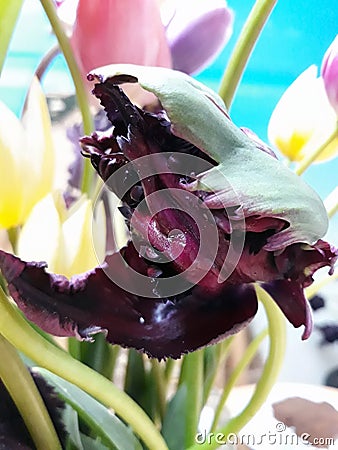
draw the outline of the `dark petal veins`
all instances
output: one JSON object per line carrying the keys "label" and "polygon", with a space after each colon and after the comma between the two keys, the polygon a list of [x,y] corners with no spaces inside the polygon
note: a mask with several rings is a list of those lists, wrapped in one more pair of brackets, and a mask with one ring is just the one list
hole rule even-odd
{"label": "dark petal veins", "polygon": [[[11,295],[27,317],[43,329],[53,334],[65,336],[77,336],[88,339],[93,332],[107,330],[107,338],[110,342],[144,351],[150,355],[158,358],[171,357],[177,358],[182,354],[219,340],[238,331],[255,315],[257,308],[256,293],[251,285],[233,286],[226,286],[216,295],[207,294],[198,286],[178,299],[151,299],[130,294],[122,289],[109,279],[100,267],[81,276],[74,277],[69,281],[63,277],[46,273],[44,265],[22,262],[19,258],[4,252],[0,252],[0,267],[8,283]],[[143,272],[147,269],[146,264],[132,253],[129,246],[125,251],[132,266],[138,265],[139,272]],[[110,269],[114,266],[116,258],[112,255],[109,262]]]}
{"label": "dark petal veins", "polygon": [[264,289],[268,292],[280,308],[289,321],[297,328],[304,324],[305,328],[302,337],[303,340],[307,339],[310,335],[313,327],[312,316],[312,312],[309,303],[305,297],[303,289],[299,282],[288,280],[277,280],[272,282],[263,284]]}

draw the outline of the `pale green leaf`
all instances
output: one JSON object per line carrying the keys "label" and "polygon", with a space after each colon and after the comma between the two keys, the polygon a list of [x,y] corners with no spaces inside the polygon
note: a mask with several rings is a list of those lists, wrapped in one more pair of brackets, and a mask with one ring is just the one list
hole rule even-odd
{"label": "pale green leaf", "polygon": [[187,392],[187,386],[183,383],[169,402],[163,422],[162,430],[161,430],[167,444],[170,450],[180,450],[184,448],[186,427],[185,426],[185,416],[182,412],[186,410]]}

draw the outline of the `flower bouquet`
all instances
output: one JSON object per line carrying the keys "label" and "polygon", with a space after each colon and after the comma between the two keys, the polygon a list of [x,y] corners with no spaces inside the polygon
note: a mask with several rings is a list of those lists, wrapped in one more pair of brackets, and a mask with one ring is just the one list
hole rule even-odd
{"label": "flower bouquet", "polygon": [[[70,449],[211,449],[227,442],[227,436],[238,433],[264,402],[280,371],[285,345],[285,316],[294,327],[304,327],[302,337],[307,340],[313,327],[309,299],[333,278],[338,251],[325,240],[329,220],[338,210],[337,187],[325,202],[300,176],[315,161],[337,155],[338,73],[337,37],[325,54],[319,78],[314,67],[303,73],[285,93],[273,113],[267,130],[273,149],[248,128],[238,128],[228,113],[250,54],[277,0],[256,0],[225,69],[218,93],[192,76],[211,62],[231,36],[234,14],[223,0],[208,1],[138,0],[64,1],[40,0],[58,43],[42,60],[29,87],[21,120],[0,102],[0,226],[3,230],[0,254],[0,315],[1,381],[0,442],[5,448]],[[60,51],[72,76],[81,123],[69,131],[76,151],[64,189],[54,189],[56,150],[48,107],[40,82],[49,64]],[[225,418],[223,412],[231,389],[252,360],[264,339],[269,338],[269,352],[253,394],[239,416]],[[232,348],[235,334],[246,327],[255,316],[260,302],[266,312],[268,327],[252,338],[238,363],[219,388],[218,375]],[[0,13],[3,35],[0,47],[0,67],[4,65],[7,50],[23,1],[3,2]],[[217,383],[219,394],[208,425],[202,417]],[[314,283],[315,272],[326,267],[326,275]],[[308,121],[301,116],[305,101],[308,105]],[[200,432],[210,433],[207,440],[199,441]],[[278,151],[287,158],[276,157]]]}

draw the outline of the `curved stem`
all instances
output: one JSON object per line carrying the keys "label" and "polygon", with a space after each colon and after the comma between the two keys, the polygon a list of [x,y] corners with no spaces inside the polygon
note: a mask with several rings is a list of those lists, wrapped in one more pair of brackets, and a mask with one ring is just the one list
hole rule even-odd
{"label": "curved stem", "polygon": [[269,330],[267,328],[264,330],[253,339],[247,348],[242,358],[232,372],[222,393],[222,395],[219,401],[216,409],[211,431],[214,432],[217,426],[226,401],[231,391],[239,377],[243,371],[250,363],[256,354],[258,350],[260,345],[267,335]]}
{"label": "curved stem", "polygon": [[143,410],[124,392],[119,389],[109,380],[73,358],[67,353],[59,349],[48,342],[31,328],[21,316],[2,291],[0,291],[0,332],[9,342],[38,364],[77,386],[100,401],[108,407],[112,408],[134,431],[144,442],[150,450],[168,450],[165,442],[153,423]]}
{"label": "curved stem", "polygon": [[305,156],[295,169],[295,174],[299,175],[303,174],[308,167],[324,152],[329,144],[335,140],[338,136],[338,127],[336,127],[336,128],[328,138],[317,148],[316,148]]}
{"label": "curved stem", "polygon": [[235,335],[228,337],[228,338],[222,342],[218,343],[215,347],[216,357],[216,361],[215,365],[211,370],[207,370],[206,377],[204,384],[204,388],[203,405],[207,402],[212,388],[214,384],[218,374],[220,366],[222,365],[229,353],[231,345],[234,339]]}
{"label": "curved stem", "polygon": [[41,81],[42,78],[47,69],[55,57],[60,53],[60,49],[58,44],[56,44],[52,46],[42,58],[39,63],[35,71],[35,74],[37,78]]}
{"label": "curved stem", "polygon": [[[74,83],[78,105],[82,116],[83,126],[83,130],[85,134],[89,134],[94,130],[93,122],[88,103],[87,92],[85,88],[81,74],[77,64],[68,38],[65,33],[62,25],[57,15],[53,0],[40,0],[41,3],[49,20],[58,41],[59,45],[67,64]],[[93,172],[89,160],[85,160],[84,167],[82,185],[82,191],[89,194],[91,189],[91,180]]]}
{"label": "curved stem", "polygon": [[[269,352],[261,377],[257,383],[256,388],[248,404],[239,415],[229,420],[227,424],[216,432],[225,436],[225,442],[227,436],[232,433],[238,433],[257,412],[262,406],[271,390],[277,378],[283,361],[286,344],[286,339],[285,320],[282,313],[276,304],[266,291],[263,290],[260,286],[256,285],[257,296],[262,303],[266,311],[270,341],[270,345]],[[204,444],[196,444],[188,449],[190,450],[210,450],[218,448],[219,444],[214,438],[211,443],[208,441]]]}
{"label": "curved stem", "polygon": [[0,351],[2,362],[0,365],[0,377],[21,415],[37,449],[39,450],[52,449],[61,449],[61,445],[54,427],[43,400],[27,368],[19,356],[15,348],[0,334]]}
{"label": "curved stem", "polygon": [[230,109],[231,104],[245,68],[251,54],[258,38],[277,1],[278,0],[257,0],[251,11],[243,27],[240,35],[223,76],[219,90],[219,94],[223,99],[228,109]]}

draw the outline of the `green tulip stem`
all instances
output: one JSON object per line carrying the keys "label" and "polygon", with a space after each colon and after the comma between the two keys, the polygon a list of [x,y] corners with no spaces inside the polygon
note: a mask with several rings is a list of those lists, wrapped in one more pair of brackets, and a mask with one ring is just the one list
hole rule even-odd
{"label": "green tulip stem", "polygon": [[33,330],[1,290],[0,295],[0,332],[11,344],[42,367],[74,384],[116,412],[133,430],[143,441],[150,450],[168,450],[166,443],[148,416],[127,394],[115,386],[112,382],[72,357],[67,353],[51,344]]}
{"label": "green tulip stem", "polygon": [[37,78],[41,81],[46,71],[54,59],[59,55],[60,51],[60,49],[58,44],[54,44],[43,56],[38,65],[35,71],[35,74]]}
{"label": "green tulip stem", "polygon": [[203,398],[203,404],[207,403],[211,390],[214,385],[221,366],[226,359],[230,351],[232,342],[234,341],[235,335],[229,337],[225,340],[221,342],[214,346],[214,350],[216,358],[216,362],[214,367],[206,370],[206,375],[204,383]]}
{"label": "green tulip stem", "polygon": [[[269,353],[264,366],[262,374],[257,384],[254,392],[248,404],[239,415],[229,420],[225,426],[217,430],[216,434],[221,433],[224,437],[224,443],[228,436],[233,433],[237,434],[253,417],[265,402],[272,388],[276,381],[284,359],[286,344],[286,329],[284,316],[276,304],[266,291],[263,290],[260,286],[256,285],[257,296],[263,305],[266,312],[268,323],[268,330],[270,341]],[[189,448],[189,450],[211,450],[219,447],[219,442],[212,438],[211,443],[207,440],[204,444],[196,444]]]}
{"label": "green tulip stem", "polygon": [[238,379],[241,374],[247,367],[251,362],[256,354],[258,350],[260,345],[265,338],[268,334],[268,329],[266,328],[253,339],[248,346],[243,356],[240,361],[234,369],[231,374],[223,391],[215,412],[213,423],[211,428],[211,432],[215,432],[215,430],[218,425],[224,406],[229,395],[232,389],[235,385]]}
{"label": "green tulip stem", "polygon": [[259,36],[277,1],[278,0],[256,0],[256,1],[243,27],[223,76],[219,90],[219,94],[223,99],[228,109],[230,109],[231,104],[247,63]]}
{"label": "green tulip stem", "polygon": [[61,445],[54,427],[43,400],[35,383],[29,371],[19,356],[15,348],[0,334],[0,352],[2,361],[0,364],[0,377],[20,413],[37,449],[39,450],[54,449],[61,449]]}
{"label": "green tulip stem", "polygon": [[[94,129],[92,117],[89,106],[88,99],[88,95],[78,66],[73,53],[70,42],[57,15],[56,9],[53,0],[40,0],[43,7],[58,41],[61,50],[68,66],[75,88],[78,105],[82,116],[84,134],[90,134]],[[90,195],[91,185],[91,181],[93,173],[90,162],[87,158],[84,165],[82,184],[82,191]]]}
{"label": "green tulip stem", "polygon": [[156,408],[159,414],[161,421],[163,420],[165,414],[166,408],[166,385],[164,373],[164,368],[161,364],[157,359],[151,359],[151,368],[155,384],[156,400]]}
{"label": "green tulip stem", "polygon": [[168,385],[171,379],[172,374],[176,365],[180,363],[180,362],[174,359],[170,358],[168,358],[165,362],[164,374],[165,380],[166,385]]}
{"label": "green tulip stem", "polygon": [[181,382],[186,386],[187,392],[187,396],[185,406],[185,448],[188,448],[195,443],[195,437],[197,432],[200,415],[202,407],[203,389],[203,367],[204,349],[186,354],[184,358],[181,369]]}
{"label": "green tulip stem", "polygon": [[20,231],[19,227],[14,227],[7,230],[9,240],[13,250],[15,253],[19,232]]}
{"label": "green tulip stem", "polygon": [[338,125],[333,132],[329,136],[320,146],[315,148],[313,151],[307,152],[306,151],[306,156],[303,158],[295,169],[295,174],[299,175],[303,174],[316,159],[325,151],[329,144],[331,144],[334,140],[338,138]]}

